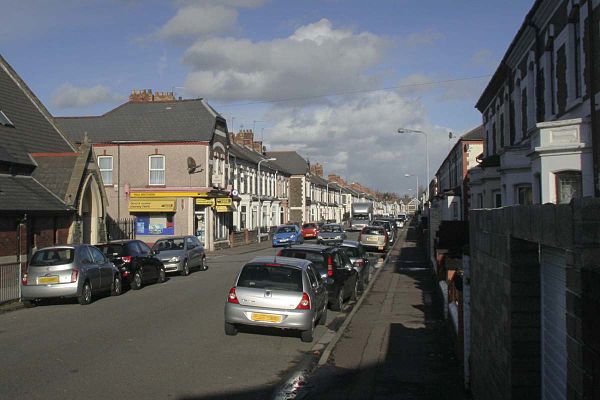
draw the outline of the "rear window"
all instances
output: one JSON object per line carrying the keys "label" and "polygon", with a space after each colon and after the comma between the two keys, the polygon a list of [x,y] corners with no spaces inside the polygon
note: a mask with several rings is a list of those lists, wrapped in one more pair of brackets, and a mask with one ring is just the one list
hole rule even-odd
{"label": "rear window", "polygon": [[361,257],[362,255],[360,249],[356,247],[351,247],[341,246],[342,250],[349,256],[347,257]]}
{"label": "rear window", "polygon": [[374,221],[373,220],[372,225],[376,226],[380,226],[388,228],[389,227],[389,223],[386,221]]}
{"label": "rear window", "polygon": [[368,214],[361,215],[359,214],[357,215],[355,215],[351,218],[354,220],[368,220],[370,219]]}
{"label": "rear window", "polygon": [[334,233],[338,232],[342,232],[342,230],[340,226],[338,225],[324,225],[322,228],[322,232],[330,232]]}
{"label": "rear window", "polygon": [[50,266],[68,264],[73,262],[74,254],[74,250],[70,248],[61,248],[57,249],[49,249],[41,250],[35,253],[30,264],[32,266]]}
{"label": "rear window", "polygon": [[367,235],[383,235],[384,233],[384,229],[382,228],[376,228],[372,227],[370,228],[364,228],[361,233]]}
{"label": "rear window", "polygon": [[124,245],[120,244],[110,244],[106,245],[96,246],[97,247],[107,256],[114,256],[112,255],[121,256],[126,256],[126,249]]}
{"label": "rear window", "polygon": [[295,228],[294,227],[286,226],[282,226],[284,227],[279,227],[276,232],[277,233],[292,233],[296,232]]}
{"label": "rear window", "polygon": [[161,251],[178,250],[183,250],[184,248],[184,239],[182,238],[179,238],[175,239],[166,239],[160,240],[155,243],[153,247],[153,249]]}
{"label": "rear window", "polygon": [[320,253],[306,251],[302,251],[291,249],[284,249],[281,254],[281,256],[286,257],[294,258],[303,259],[311,261],[316,269],[320,272],[327,271],[327,269],[325,261],[325,257]]}
{"label": "rear window", "polygon": [[315,229],[317,226],[316,225],[312,223],[307,223],[309,224],[304,224],[303,227],[305,229]]}
{"label": "rear window", "polygon": [[238,280],[237,286],[241,287],[265,289],[280,290],[299,292],[303,292],[302,275],[301,270],[282,265],[272,266],[261,264],[247,264],[243,269]]}

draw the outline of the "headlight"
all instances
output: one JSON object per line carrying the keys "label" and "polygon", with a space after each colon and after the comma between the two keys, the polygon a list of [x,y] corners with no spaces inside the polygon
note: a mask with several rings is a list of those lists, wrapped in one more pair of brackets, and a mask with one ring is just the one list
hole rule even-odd
{"label": "headlight", "polygon": [[324,239],[322,237],[322,236],[319,235],[317,238],[320,240]]}
{"label": "headlight", "polygon": [[290,237],[290,239],[295,239],[295,234],[292,234]]}
{"label": "headlight", "polygon": [[172,257],[169,261],[169,262],[174,263],[178,262],[180,261],[180,257],[176,256]]}
{"label": "headlight", "polygon": [[341,239],[341,236],[339,235],[334,238],[337,240]]}

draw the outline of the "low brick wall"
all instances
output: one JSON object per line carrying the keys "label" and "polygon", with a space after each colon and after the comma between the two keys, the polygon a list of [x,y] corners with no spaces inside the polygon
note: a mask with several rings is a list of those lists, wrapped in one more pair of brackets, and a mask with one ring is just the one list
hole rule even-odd
{"label": "low brick wall", "polygon": [[574,200],[570,205],[549,205],[518,206],[489,210],[471,210],[470,218],[471,349],[471,388],[476,399],[492,399],[539,398],[541,393],[540,314],[540,267],[538,255],[540,245],[563,249],[566,255],[567,382],[569,399],[600,398],[600,265],[600,199]]}

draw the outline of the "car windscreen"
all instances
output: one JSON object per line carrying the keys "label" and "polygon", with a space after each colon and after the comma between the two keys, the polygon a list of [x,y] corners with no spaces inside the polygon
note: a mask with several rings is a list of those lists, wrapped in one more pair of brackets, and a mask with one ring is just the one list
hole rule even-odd
{"label": "car windscreen", "polygon": [[100,245],[95,247],[98,247],[107,257],[118,256],[126,256],[126,248],[127,247],[122,244],[109,244],[105,245]]}
{"label": "car windscreen", "polygon": [[276,232],[277,233],[293,233],[295,232],[295,228],[294,227],[286,226],[282,226],[284,227],[279,227]]}
{"label": "car windscreen", "polygon": [[361,233],[365,235],[383,235],[383,228],[364,228]]}
{"label": "car windscreen", "polygon": [[173,239],[162,239],[156,242],[153,247],[153,250],[165,251],[176,250],[184,250],[184,238],[175,238]]}
{"label": "car windscreen", "polygon": [[314,224],[310,223],[309,224],[305,224],[301,227],[304,229],[314,229],[318,227]]}
{"label": "car windscreen", "polygon": [[320,253],[308,251],[304,251],[295,249],[283,249],[280,256],[293,258],[304,259],[311,261],[316,269],[320,272],[326,272],[327,268],[325,262],[324,256]]}
{"label": "car windscreen", "polygon": [[356,214],[351,218],[354,220],[368,220],[370,219],[368,214]]}
{"label": "car windscreen", "polygon": [[386,221],[373,221],[372,224],[374,226],[381,226],[387,229],[390,229],[390,226],[388,222]]}
{"label": "car windscreen", "polygon": [[355,258],[356,257],[362,257],[360,250],[358,247],[356,247],[342,246],[341,248],[346,254],[349,257]]}
{"label": "car windscreen", "polygon": [[322,232],[326,232],[341,233],[342,231],[341,227],[338,225],[324,225],[321,230]]}
{"label": "car windscreen", "polygon": [[301,270],[283,265],[249,264],[244,266],[237,283],[238,287],[265,289],[280,290],[298,292],[303,292],[302,274]]}
{"label": "car windscreen", "polygon": [[47,249],[41,250],[36,252],[33,257],[30,264],[32,266],[53,266],[58,265],[69,264],[73,262],[74,254],[74,249],[70,248],[58,248],[54,249]]}

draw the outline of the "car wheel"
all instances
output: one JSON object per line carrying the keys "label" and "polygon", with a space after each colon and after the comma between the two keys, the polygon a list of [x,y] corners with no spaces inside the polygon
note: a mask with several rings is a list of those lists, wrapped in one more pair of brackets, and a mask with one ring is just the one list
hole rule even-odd
{"label": "car wheel", "polygon": [[190,270],[187,259],[186,261],[185,259],[183,266],[183,267],[180,274],[182,275],[180,276],[188,276],[190,274]]}
{"label": "car wheel", "polygon": [[111,296],[117,296],[121,295],[122,291],[122,283],[121,278],[119,273],[116,273],[114,277],[111,287]]}
{"label": "car wheel", "polygon": [[203,257],[201,261],[200,267],[200,271],[206,271],[208,268],[206,264],[205,263],[205,257]]}
{"label": "car wheel", "polygon": [[229,336],[233,336],[237,335],[238,331],[238,330],[234,324],[232,324],[225,322],[224,325],[225,334]]}
{"label": "car wheel", "polygon": [[78,296],[78,300],[79,304],[83,305],[87,305],[91,303],[92,301],[92,291],[90,283],[87,280],[84,284],[80,294]]}
{"label": "car wheel", "polygon": [[38,301],[34,300],[23,300],[22,302],[25,308],[33,308],[37,306],[39,304]]}
{"label": "car wheel", "polygon": [[164,269],[165,268],[161,268],[160,267],[158,276],[157,281],[157,283],[164,283],[166,280],[166,273]]}
{"label": "car wheel", "polygon": [[331,304],[331,310],[336,311],[341,311],[342,307],[343,307],[344,293],[343,289],[340,289],[336,298]]}
{"label": "car wheel", "polygon": [[326,324],[327,316],[327,307],[325,307],[321,314],[320,319],[319,317],[318,324],[320,325],[324,325]]}
{"label": "car wheel", "polygon": [[311,324],[311,328],[310,329],[305,331],[301,331],[301,341],[303,342],[307,342],[309,343],[313,341],[314,335],[314,324]]}
{"label": "car wheel", "polygon": [[141,289],[142,285],[142,276],[140,271],[138,269],[135,273],[131,282],[131,289],[136,290],[137,290]]}
{"label": "car wheel", "polygon": [[360,282],[358,278],[358,276],[355,281],[354,289],[353,290],[350,297],[350,300],[355,301],[357,300],[359,291]]}

